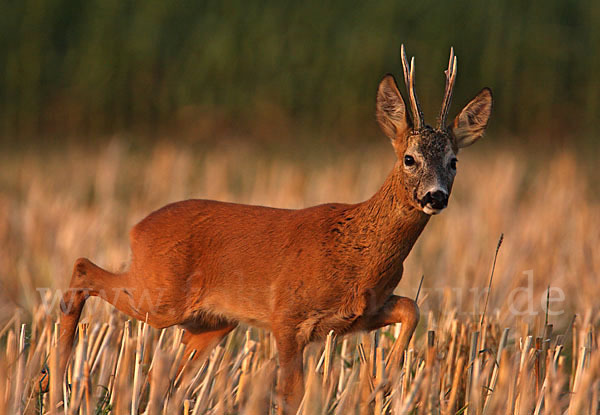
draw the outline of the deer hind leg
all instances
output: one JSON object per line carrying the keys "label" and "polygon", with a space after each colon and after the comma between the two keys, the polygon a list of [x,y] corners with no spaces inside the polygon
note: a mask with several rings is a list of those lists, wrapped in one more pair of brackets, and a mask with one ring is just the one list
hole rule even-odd
{"label": "deer hind leg", "polygon": [[286,330],[279,331],[274,330],[278,352],[280,368],[279,379],[277,390],[278,400],[278,415],[291,414],[296,414],[298,408],[304,394],[303,364],[303,355],[304,345],[299,343],[294,332]]}
{"label": "deer hind leg", "polygon": [[[60,304],[61,311],[59,345],[60,356],[59,365],[59,375],[63,377],[72,351],[74,335],[86,300],[91,296],[99,296],[126,314],[140,320],[147,320],[152,325],[158,323],[163,324],[168,323],[148,313],[155,305],[152,298],[145,302],[137,301],[137,308],[135,299],[131,293],[131,288],[127,288],[131,283],[127,274],[113,274],[97,266],[87,259],[81,258],[75,261],[69,289],[64,294]],[[48,377],[43,373],[41,379],[44,379],[40,385],[40,390],[46,390]],[[172,321],[169,325],[177,324],[177,321]],[[114,289],[114,295],[108,293]],[[139,295],[143,294],[140,289]],[[125,294],[121,295],[124,290]]]}
{"label": "deer hind leg", "polygon": [[[218,327],[213,327],[200,330],[196,327],[191,331],[187,328],[183,335],[181,342],[186,345],[185,350],[177,371],[177,377],[179,375],[188,361],[199,361],[201,362],[209,356],[211,350],[229,333],[237,326],[237,323],[223,324]],[[153,375],[153,369],[150,369],[147,379],[151,379]],[[193,352],[196,353],[190,358]]]}
{"label": "deer hind leg", "polygon": [[187,330],[184,333],[182,341],[186,346],[186,348],[179,371],[183,368],[183,366],[188,360],[191,354],[195,351],[195,353],[191,360],[203,360],[207,358],[211,350],[229,333],[237,326],[237,322],[230,324],[224,324],[220,327],[206,331],[195,332]]}
{"label": "deer hind leg", "polygon": [[380,310],[376,314],[360,317],[355,323],[354,330],[364,330],[371,331],[395,323],[401,323],[401,327],[399,335],[393,347],[391,361],[398,364],[402,362],[403,354],[407,347],[419,321],[420,315],[419,308],[415,301],[410,298],[392,295],[388,299]]}

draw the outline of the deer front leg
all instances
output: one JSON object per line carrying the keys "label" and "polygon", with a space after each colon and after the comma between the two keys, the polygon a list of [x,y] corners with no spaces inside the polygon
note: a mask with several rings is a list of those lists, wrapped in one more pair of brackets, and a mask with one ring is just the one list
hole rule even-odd
{"label": "deer front leg", "polygon": [[415,301],[409,298],[393,295],[391,295],[377,313],[360,317],[356,322],[355,330],[362,330],[371,331],[395,323],[401,323],[400,333],[392,351],[396,356],[391,356],[392,361],[402,362],[403,354],[407,347],[419,321],[420,315],[419,308]]}
{"label": "deer front leg", "polygon": [[296,414],[298,408],[304,394],[303,375],[303,352],[304,346],[299,344],[296,338],[295,333],[286,331],[285,334],[280,332],[274,332],[278,350],[280,368],[279,379],[277,390],[278,398],[278,414]]}

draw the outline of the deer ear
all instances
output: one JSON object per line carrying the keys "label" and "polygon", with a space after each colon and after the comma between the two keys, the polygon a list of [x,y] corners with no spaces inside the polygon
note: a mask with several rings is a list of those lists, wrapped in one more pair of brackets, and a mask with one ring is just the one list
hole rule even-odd
{"label": "deer ear", "polygon": [[472,144],[482,136],[486,128],[491,114],[492,106],[492,91],[488,88],[484,88],[467,104],[457,116],[450,128],[454,138],[456,146],[460,148],[466,147]]}
{"label": "deer ear", "polygon": [[408,119],[404,102],[396,84],[394,77],[388,73],[380,83],[378,88],[376,102],[376,118],[382,130],[390,140],[394,143],[396,139],[406,133],[410,127],[410,123]]}

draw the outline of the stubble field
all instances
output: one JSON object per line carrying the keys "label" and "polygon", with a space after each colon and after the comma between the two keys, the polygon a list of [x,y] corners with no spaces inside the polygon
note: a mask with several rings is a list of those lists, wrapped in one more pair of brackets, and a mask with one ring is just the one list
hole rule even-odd
{"label": "stubble field", "polygon": [[[293,208],[334,201],[359,202],[373,195],[394,163],[392,150],[383,145],[363,151],[343,151],[312,158],[274,157],[238,143],[203,151],[164,142],[141,151],[114,139],[97,151],[75,146],[44,154],[34,150],[0,154],[0,413],[109,413],[260,414],[273,413],[277,363],[274,342],[268,332],[240,326],[215,349],[205,363],[190,362],[178,376],[175,369],[181,358],[180,332],[176,327],[160,331],[127,318],[96,298],[86,303],[67,384],[51,382],[51,393],[37,394],[35,381],[42,366],[53,364],[45,358],[54,347],[60,290],[68,286],[73,260],[83,256],[112,271],[126,268],[129,254],[128,229],[147,214],[167,203],[186,198],[203,198]],[[597,296],[600,291],[600,204],[597,190],[576,156],[568,152],[531,160],[507,148],[491,152],[463,152],[449,208],[430,222],[409,257],[397,293],[413,298],[424,275],[419,298],[421,321],[402,366],[387,361],[398,327],[341,338],[330,336],[325,344],[313,344],[305,354],[306,393],[301,410],[303,414],[539,414],[597,414],[600,388],[600,361],[596,331],[599,321]],[[505,237],[499,252],[485,316],[481,322],[494,255],[501,233]],[[157,375],[146,378],[150,366]]]}

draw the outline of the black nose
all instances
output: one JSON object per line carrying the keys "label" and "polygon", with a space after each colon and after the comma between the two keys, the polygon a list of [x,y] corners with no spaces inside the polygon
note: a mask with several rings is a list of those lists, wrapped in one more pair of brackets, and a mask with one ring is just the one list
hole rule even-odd
{"label": "black nose", "polygon": [[448,194],[441,190],[435,190],[437,191],[427,193],[423,201],[430,204],[432,208],[437,209],[442,209],[446,207],[448,203]]}

